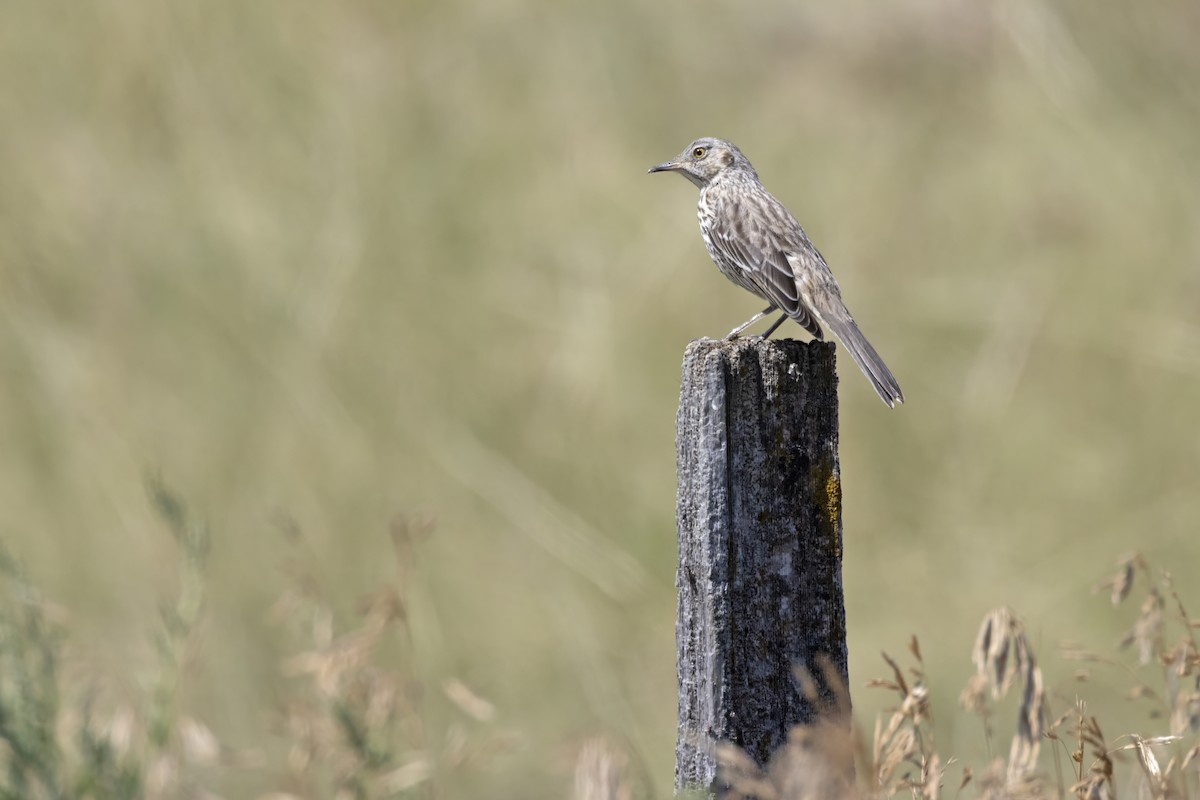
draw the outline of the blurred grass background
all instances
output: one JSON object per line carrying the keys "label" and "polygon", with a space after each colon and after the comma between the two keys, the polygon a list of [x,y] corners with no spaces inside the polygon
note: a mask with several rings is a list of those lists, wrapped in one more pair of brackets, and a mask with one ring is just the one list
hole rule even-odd
{"label": "blurred grass background", "polygon": [[[1006,602],[1025,616],[1052,683],[1072,670],[1047,658],[1062,637],[1105,646],[1127,625],[1087,591],[1119,554],[1134,547],[1184,575],[1200,564],[1200,425],[1200,5],[1183,0],[1156,3],[922,0],[888,4],[682,2],[212,2],[196,5],[44,2],[10,4],[0,36],[0,532],[44,591],[71,612],[70,636],[90,669],[137,692],[159,597],[173,585],[175,554],[145,498],[145,475],[161,474],[213,528],[209,615],[185,700],[230,747],[264,746],[271,738],[284,647],[265,615],[283,589],[284,519],[304,532],[304,547],[344,611],[393,568],[386,532],[398,514],[429,513],[438,521],[408,588],[416,672],[429,687],[457,677],[489,700],[517,744],[458,787],[500,797],[563,794],[575,740],[603,730],[624,740],[660,797],[670,793],[674,729],[674,429],[679,358],[689,338],[720,335],[759,308],[712,267],[696,231],[692,186],[644,171],[702,134],[735,140],[828,256],[854,313],[901,380],[909,403],[888,413],[850,363],[842,359],[842,455],[852,687],[879,672],[876,654],[921,633],[945,751],[969,759],[984,747],[977,726],[955,725],[951,710],[983,612]],[[445,730],[457,711],[430,699],[431,731]],[[229,784],[264,790],[270,778],[246,773]],[[856,689],[866,719],[881,700]]]}

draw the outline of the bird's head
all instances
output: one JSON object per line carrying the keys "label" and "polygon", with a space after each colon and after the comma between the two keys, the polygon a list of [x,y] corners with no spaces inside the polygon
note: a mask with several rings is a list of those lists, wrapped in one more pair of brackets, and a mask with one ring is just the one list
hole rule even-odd
{"label": "bird's head", "polygon": [[747,171],[753,175],[754,170],[749,161],[736,146],[727,141],[710,137],[704,137],[694,141],[673,159],[650,168],[649,173],[670,171],[677,172],[685,177],[698,187],[703,188],[728,170],[735,169]]}

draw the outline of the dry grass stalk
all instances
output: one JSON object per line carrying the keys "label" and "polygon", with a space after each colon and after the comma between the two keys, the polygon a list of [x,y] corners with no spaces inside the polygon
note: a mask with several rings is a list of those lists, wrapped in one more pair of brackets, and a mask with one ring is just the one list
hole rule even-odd
{"label": "dry grass stalk", "polygon": [[811,726],[799,727],[790,732],[788,744],[774,755],[767,771],[768,778],[781,800],[819,800],[823,798],[857,798],[854,783],[854,758],[856,749],[850,731],[842,722],[826,720]]}
{"label": "dry grass stalk", "polygon": [[1018,712],[1017,730],[1011,743],[1008,767],[1008,780],[1011,785],[1018,785],[1036,770],[1041,740],[1044,733],[1046,713],[1046,694],[1041,670],[1036,664],[1026,644],[1026,657],[1024,667],[1024,691],[1021,705]]}
{"label": "dry grass stalk", "polygon": [[1164,602],[1157,589],[1153,586],[1143,602],[1139,616],[1132,627],[1121,639],[1119,646],[1123,649],[1136,644],[1140,664],[1144,666],[1150,663],[1156,653],[1163,649],[1162,633],[1164,620]]}
{"label": "dry grass stalk", "polygon": [[[1077,706],[1078,718],[1077,732],[1078,738],[1078,749],[1072,753],[1072,760],[1077,764],[1077,781],[1070,790],[1079,798],[1090,800],[1097,798],[1116,798],[1113,782],[1114,766],[1103,734],[1098,721],[1095,717],[1085,715],[1085,706],[1081,703]],[[1091,748],[1094,758],[1085,776],[1082,770],[1087,748]]]}
{"label": "dry grass stalk", "polygon": [[944,768],[935,748],[934,730],[924,667],[918,640],[912,636],[908,646],[916,664],[909,669],[913,678],[911,684],[897,662],[885,653],[881,655],[892,671],[892,680],[871,680],[867,685],[892,690],[901,698],[900,706],[891,711],[885,725],[882,717],[877,719],[869,763],[863,764],[863,770],[870,778],[869,794],[873,797],[888,797],[905,790],[915,797],[932,798],[939,796],[944,776]]}
{"label": "dry grass stalk", "polygon": [[1093,589],[1093,593],[1104,591],[1109,591],[1112,605],[1117,606],[1127,598],[1132,587],[1136,571],[1148,572],[1148,566],[1141,554],[1135,552],[1122,557],[1118,560],[1117,571],[1099,582]]}
{"label": "dry grass stalk", "polygon": [[730,743],[719,743],[716,749],[716,759],[718,767],[717,779],[719,783],[727,787],[721,796],[723,800],[743,800],[747,798],[755,798],[759,800],[782,800],[778,792],[756,762],[740,748]]}
{"label": "dry grass stalk", "polygon": [[777,750],[764,771],[741,749],[726,742],[717,747],[718,782],[727,787],[721,796],[725,800],[752,798],[759,800],[856,800],[862,796],[854,782],[854,760],[858,747],[851,731],[840,721],[827,719],[808,726],[798,726],[790,732],[787,744]]}
{"label": "dry grass stalk", "polygon": [[1172,758],[1165,770],[1161,767],[1152,747],[1158,745],[1170,744],[1179,741],[1180,737],[1174,736],[1164,736],[1147,739],[1135,734],[1128,734],[1129,744],[1117,749],[1122,750],[1133,750],[1146,778],[1150,795],[1157,800],[1176,795],[1170,783],[1177,766],[1177,759]]}
{"label": "dry grass stalk", "polygon": [[994,700],[1004,696],[1020,674],[1024,671],[1028,657],[1028,646],[1021,621],[1007,608],[1000,608],[989,613],[985,618],[978,634],[972,654],[972,659],[978,674],[985,675]]}
{"label": "dry grass stalk", "polygon": [[584,742],[575,763],[573,800],[630,800],[633,796],[633,785],[630,774],[630,761],[628,753],[605,736],[596,736]]}
{"label": "dry grass stalk", "polygon": [[718,783],[726,787],[721,795],[723,799],[755,798],[759,800],[854,800],[862,796],[854,781],[856,758],[862,757],[863,747],[851,720],[849,692],[835,666],[825,659],[819,666],[827,693],[822,693],[813,675],[801,668],[796,669],[796,678],[802,693],[817,711],[817,719],[813,724],[794,727],[789,733],[787,742],[774,753],[769,764],[763,769],[744,751],[728,742],[717,746]]}
{"label": "dry grass stalk", "polygon": [[[285,675],[308,679],[312,692],[299,691],[285,713],[285,730],[291,742],[289,790],[303,796],[351,797],[363,800],[400,794],[431,797],[443,794],[438,782],[444,770],[465,769],[510,750],[512,740],[501,733],[485,733],[479,742],[465,724],[451,722],[439,747],[427,729],[425,704],[432,698],[409,667],[410,639],[405,595],[406,581],[414,571],[415,543],[431,532],[428,521],[400,519],[391,531],[397,567],[394,581],[364,596],[358,604],[358,623],[341,634],[329,605],[321,599],[318,581],[295,563],[291,564],[293,586],[272,614],[308,643],[306,650],[282,662]],[[441,693],[473,727],[487,724],[497,717],[496,706],[460,679],[445,679]]]}
{"label": "dry grass stalk", "polygon": [[[1199,746],[1195,744],[1189,749],[1180,745],[1184,738],[1200,735],[1200,651],[1195,634],[1196,622],[1189,616],[1168,572],[1153,569],[1141,555],[1135,553],[1118,564],[1119,574],[1129,573],[1141,576],[1148,586],[1134,626],[1121,638],[1120,647],[1136,646],[1139,665],[1160,667],[1164,691],[1158,693],[1140,681],[1129,694],[1130,698],[1148,703],[1151,718],[1167,719],[1168,735],[1147,737],[1134,733],[1127,734],[1130,744],[1118,749],[1134,751],[1145,780],[1145,793],[1152,797],[1190,796],[1200,787],[1200,776],[1193,766]],[[1174,751],[1165,766],[1161,766],[1153,748],[1171,744]],[[1175,644],[1168,646],[1167,641],[1177,629]],[[1120,599],[1130,595],[1127,588]]]}
{"label": "dry grass stalk", "polygon": [[1011,744],[1006,769],[1006,784],[1012,791],[1025,785],[1036,770],[1042,737],[1046,731],[1046,693],[1041,669],[1037,664],[1020,619],[1009,608],[999,608],[985,615],[971,655],[977,670],[960,696],[960,705],[984,719],[986,737],[991,738],[990,711],[985,693],[990,691],[992,700],[1002,698],[1019,679],[1023,685],[1022,701],[1018,711],[1016,730]]}

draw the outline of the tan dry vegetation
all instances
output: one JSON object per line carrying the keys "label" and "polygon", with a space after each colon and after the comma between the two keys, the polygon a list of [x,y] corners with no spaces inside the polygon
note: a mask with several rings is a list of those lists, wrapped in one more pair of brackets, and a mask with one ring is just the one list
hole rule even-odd
{"label": "tan dry vegetation", "polygon": [[[116,694],[137,698],[155,668],[156,602],[176,589],[175,556],[143,498],[145,474],[160,473],[211,525],[204,646],[181,689],[183,705],[228,748],[281,750],[278,663],[295,654],[265,613],[288,584],[277,568],[291,523],[339,621],[353,619],[352,597],[391,578],[387,530],[398,514],[429,512],[439,521],[406,588],[414,674],[432,688],[457,679],[487,700],[517,743],[454,791],[516,797],[566,791],[575,764],[570,745],[602,732],[624,742],[658,796],[669,791],[673,724],[673,413],[683,344],[725,330],[757,309],[710,266],[695,229],[692,188],[643,171],[701,133],[727,136],[741,145],[829,258],[856,316],[901,379],[910,403],[885,414],[852,368],[843,364],[842,444],[852,687],[867,679],[873,654],[901,630],[938,628],[922,640],[934,705],[948,705],[979,616],[1002,602],[1021,607],[1029,641],[1045,653],[1057,631],[1091,643],[1119,635],[1076,586],[1131,543],[1164,564],[1198,564],[1200,356],[1200,138],[1195,4],[909,1],[880,8],[870,4],[683,2],[212,2],[196,6],[18,0],[0,30],[0,432],[0,531],[42,589],[69,610],[82,673],[114,676]],[[939,748],[960,758],[987,751],[978,728],[941,720]],[[436,691],[423,720],[439,741],[471,715]],[[1096,715],[1130,731],[1141,712],[1116,700]],[[270,788],[259,773],[233,770],[227,788],[238,795]],[[1072,673],[1045,663],[1047,686]]]}
{"label": "tan dry vegetation", "polygon": [[[1200,790],[1200,658],[1196,635],[1200,620],[1190,617],[1172,586],[1171,574],[1152,569],[1139,553],[1121,561],[1117,575],[1104,583],[1113,588],[1113,605],[1123,601],[1132,585],[1135,566],[1146,585],[1146,599],[1131,633],[1119,648],[1137,644],[1139,667],[1153,666],[1160,673],[1152,678],[1114,657],[1065,649],[1061,656],[1123,671],[1135,682],[1127,697],[1146,704],[1149,712],[1141,730],[1108,739],[1084,697],[1091,692],[1084,685],[1073,698],[1046,687],[1022,621],[1010,608],[999,608],[986,614],[971,655],[977,669],[958,698],[961,708],[981,720],[988,745],[987,758],[975,765],[938,747],[928,677],[916,636],[908,644],[913,663],[906,671],[884,652],[891,677],[870,680],[866,686],[896,693],[901,703],[877,716],[869,742],[843,700],[838,709],[826,709],[816,724],[795,729],[764,771],[736,747],[727,744],[718,750],[719,778],[729,787],[723,796],[733,799],[794,800],[909,797],[933,800],[946,796],[974,796],[991,800],[1076,797],[1082,800],[1128,796],[1159,799],[1195,797]],[[1007,758],[993,752],[998,704],[1015,686],[1021,689]],[[1171,613],[1161,614],[1164,595],[1173,599]],[[1052,719],[1050,710],[1056,705],[1064,710]],[[1039,759],[1044,743],[1052,753]],[[1090,674],[1075,676],[1086,685]]]}

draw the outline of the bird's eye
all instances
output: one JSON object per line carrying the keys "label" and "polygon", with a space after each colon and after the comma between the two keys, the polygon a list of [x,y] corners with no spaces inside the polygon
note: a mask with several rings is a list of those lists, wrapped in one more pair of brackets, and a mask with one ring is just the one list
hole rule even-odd
{"label": "bird's eye", "polygon": [[703,158],[706,153],[706,148],[702,147],[696,147],[692,152],[692,156],[697,159]]}

